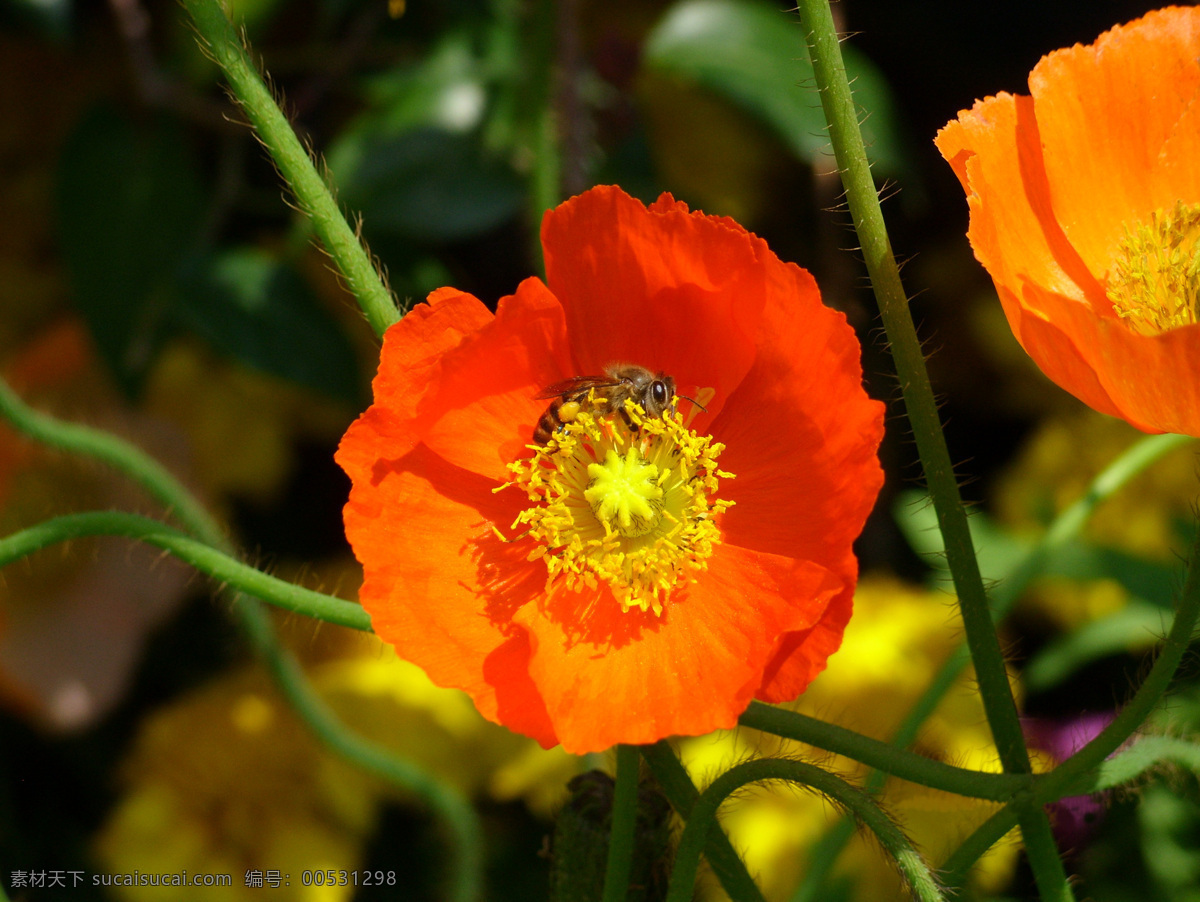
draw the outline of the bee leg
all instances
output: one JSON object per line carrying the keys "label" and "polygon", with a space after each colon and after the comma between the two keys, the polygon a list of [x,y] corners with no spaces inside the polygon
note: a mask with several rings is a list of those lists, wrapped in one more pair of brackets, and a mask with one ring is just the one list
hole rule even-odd
{"label": "bee leg", "polygon": [[626,407],[622,405],[619,410],[619,414],[632,433],[636,433],[640,431],[638,425],[633,421],[628,412]]}

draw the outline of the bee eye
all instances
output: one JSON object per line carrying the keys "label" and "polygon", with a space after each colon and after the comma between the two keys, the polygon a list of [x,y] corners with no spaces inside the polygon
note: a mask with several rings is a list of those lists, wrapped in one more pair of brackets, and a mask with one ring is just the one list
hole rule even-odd
{"label": "bee eye", "polygon": [[654,401],[658,404],[665,404],[668,400],[666,384],[662,381],[655,381],[651,387],[651,395]]}

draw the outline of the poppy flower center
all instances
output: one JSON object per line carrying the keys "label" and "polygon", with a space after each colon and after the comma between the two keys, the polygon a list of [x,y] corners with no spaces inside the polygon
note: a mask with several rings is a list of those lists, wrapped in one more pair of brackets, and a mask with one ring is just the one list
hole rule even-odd
{"label": "poppy flower center", "polygon": [[1142,334],[1153,335],[1200,321],[1200,205],[1187,205],[1181,202],[1171,211],[1156,210],[1147,221],[1128,226],[1119,246],[1119,252],[1109,277],[1107,295],[1115,311],[1129,327]]}
{"label": "poppy flower center", "polygon": [[630,422],[615,412],[595,411],[591,401],[544,445],[535,447],[533,457],[508,464],[515,477],[503,487],[523,488],[532,504],[518,515],[511,527],[537,544],[528,557],[545,561],[548,593],[559,583],[568,590],[593,589],[604,583],[626,612],[634,607],[660,615],[671,592],[704,568],[721,536],[714,518],[733,503],[715,498],[719,477],[732,478],[732,474],[717,469],[716,460],[724,446],[687,429],[677,412],[650,419],[638,405],[628,401],[625,410]]}

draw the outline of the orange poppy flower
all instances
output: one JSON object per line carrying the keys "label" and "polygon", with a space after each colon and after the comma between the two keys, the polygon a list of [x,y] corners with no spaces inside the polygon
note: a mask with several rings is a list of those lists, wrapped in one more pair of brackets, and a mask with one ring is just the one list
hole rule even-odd
{"label": "orange poppy flower", "polygon": [[1049,378],[1097,410],[1123,418],[1144,431],[1200,435],[1200,143],[1200,8],[1167,8],[1105,33],[1092,45],[1059,50],[1043,58],[1029,75],[1031,97],[1003,94],[978,102],[941,130],[935,142],[964,185],[971,211],[969,237],[978,259],[991,274],[1014,335]]}
{"label": "orange poppy flower", "polygon": [[[336,457],[354,483],[345,512],[346,533],[365,572],[360,597],[380,635],[440,685],[465,689],[485,717],[574,754],[732,726],[752,697],[773,701],[795,698],[824,667],[849,618],[858,565],[851,549],[883,481],[876,455],[884,408],[862,391],[859,343],[842,315],[824,306],[810,274],[777,258],[761,240],[727,218],[702,215],[665,194],[649,208],[614,187],[599,187],[548,211],[541,226],[548,284],[530,277],[492,313],[474,296],[440,288],[385,334],[372,405],[347,431]],[[628,361],[672,376],[685,399],[656,419],[633,405],[607,416],[603,397],[583,393],[560,429],[542,446],[530,439],[548,404],[540,391],[569,378],[603,372],[613,361]]]}

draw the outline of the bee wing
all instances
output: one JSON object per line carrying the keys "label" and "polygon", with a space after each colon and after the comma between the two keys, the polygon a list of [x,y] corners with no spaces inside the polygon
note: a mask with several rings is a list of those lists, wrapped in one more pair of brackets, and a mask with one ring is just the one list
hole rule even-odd
{"label": "bee wing", "polygon": [[607,375],[598,375],[594,376],[578,376],[570,378],[546,387],[533,397],[537,399],[547,399],[557,397],[563,397],[584,392],[590,389],[616,385],[618,381]]}

